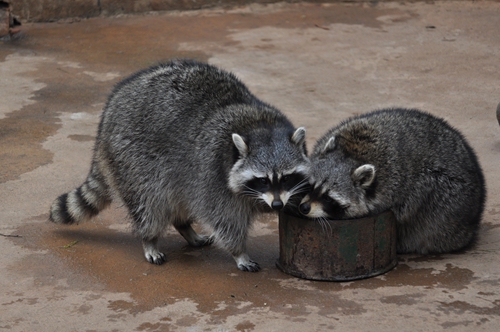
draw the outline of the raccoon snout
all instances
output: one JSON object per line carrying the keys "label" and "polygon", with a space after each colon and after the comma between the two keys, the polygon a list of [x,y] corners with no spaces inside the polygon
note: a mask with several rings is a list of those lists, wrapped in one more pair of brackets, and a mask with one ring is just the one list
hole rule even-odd
{"label": "raccoon snout", "polygon": [[308,202],[300,204],[299,209],[299,211],[304,215],[308,215],[311,210],[311,206]]}
{"label": "raccoon snout", "polygon": [[283,207],[284,206],[282,201],[280,200],[274,200],[271,205],[272,209],[277,210],[281,210]]}

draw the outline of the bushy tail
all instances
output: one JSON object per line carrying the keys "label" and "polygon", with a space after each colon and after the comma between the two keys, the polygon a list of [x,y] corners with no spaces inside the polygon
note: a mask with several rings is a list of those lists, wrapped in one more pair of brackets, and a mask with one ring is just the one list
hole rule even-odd
{"label": "bushy tail", "polygon": [[96,215],[111,203],[110,191],[108,186],[99,174],[95,174],[95,166],[84,183],[79,187],[58,197],[53,203],[50,210],[50,215],[49,219],[53,222],[63,224],[71,224],[85,221]]}

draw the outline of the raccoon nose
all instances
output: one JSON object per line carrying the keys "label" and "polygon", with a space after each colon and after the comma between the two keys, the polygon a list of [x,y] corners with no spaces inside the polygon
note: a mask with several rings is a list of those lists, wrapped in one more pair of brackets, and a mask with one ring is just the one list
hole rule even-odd
{"label": "raccoon nose", "polygon": [[271,205],[272,209],[277,210],[279,210],[283,208],[283,202],[280,200],[276,200],[274,201],[273,201]]}
{"label": "raccoon nose", "polygon": [[299,210],[302,214],[306,215],[311,211],[311,207],[309,203],[303,203],[299,206]]}

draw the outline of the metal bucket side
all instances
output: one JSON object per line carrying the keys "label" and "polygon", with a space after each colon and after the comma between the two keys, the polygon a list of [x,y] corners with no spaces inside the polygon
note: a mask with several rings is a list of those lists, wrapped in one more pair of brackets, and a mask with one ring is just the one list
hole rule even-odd
{"label": "metal bucket side", "polygon": [[397,265],[396,248],[396,221],[394,215],[389,211],[376,216],[349,220],[328,220],[323,223],[313,220],[295,216],[281,212],[279,218],[280,256],[276,264],[279,269],[288,274],[302,278],[315,280],[346,281],[366,278],[386,273]]}

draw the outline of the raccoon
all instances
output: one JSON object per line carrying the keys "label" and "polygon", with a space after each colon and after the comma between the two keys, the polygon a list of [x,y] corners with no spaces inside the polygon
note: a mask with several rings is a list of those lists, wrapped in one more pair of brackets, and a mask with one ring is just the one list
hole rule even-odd
{"label": "raccoon", "polygon": [[299,210],[303,215],[314,218],[346,219],[378,214],[391,209],[397,219],[398,253],[416,253],[420,254],[453,252],[468,247],[476,238],[486,198],[485,180],[479,163],[473,150],[461,134],[442,119],[418,110],[397,108],[380,110],[347,119],[327,132],[316,144],[311,156],[310,183],[312,187],[299,206]]}
{"label": "raccoon", "polygon": [[[259,271],[259,264],[249,258],[246,248],[247,233],[255,216],[259,213],[282,209],[306,185],[309,166],[303,127],[297,128],[277,109],[255,97],[234,75],[210,65],[187,59],[180,59],[157,65],[134,74],[116,85],[105,106],[98,129],[90,172],[85,182],[79,187],[57,198],[50,208],[50,220],[57,223],[70,224],[81,222],[94,216],[110,204],[113,198],[118,197],[128,209],[134,233],[142,240],[145,257],[150,263],[161,264],[167,259],[158,247],[158,240],[168,225],[173,225],[191,246],[203,246],[215,242],[231,253],[239,269],[245,271]],[[214,232],[209,236],[196,234],[191,225],[194,221],[207,226]]]}

